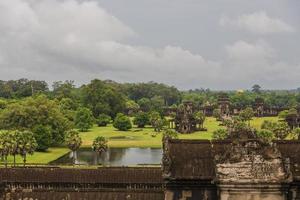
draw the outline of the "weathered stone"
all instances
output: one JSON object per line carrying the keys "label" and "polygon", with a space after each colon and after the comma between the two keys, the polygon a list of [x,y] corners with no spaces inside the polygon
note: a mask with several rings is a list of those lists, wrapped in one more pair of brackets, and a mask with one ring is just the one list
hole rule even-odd
{"label": "weathered stone", "polygon": [[179,106],[176,113],[175,122],[175,129],[180,133],[191,133],[197,130],[197,124],[195,118],[194,119],[195,110],[193,102],[184,102],[183,105]]}

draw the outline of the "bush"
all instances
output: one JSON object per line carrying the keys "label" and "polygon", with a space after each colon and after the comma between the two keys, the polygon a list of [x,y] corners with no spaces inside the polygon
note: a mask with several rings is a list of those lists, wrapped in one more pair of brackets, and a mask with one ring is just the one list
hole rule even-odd
{"label": "bush", "polygon": [[137,125],[138,128],[144,128],[145,126],[145,125],[149,124],[149,117],[147,113],[143,112],[138,112],[135,116],[134,120],[133,121],[134,124]]}
{"label": "bush", "polygon": [[274,129],[273,130],[274,134],[277,139],[281,139],[282,140],[286,138],[290,132],[291,131],[287,123],[283,122],[279,123],[276,123],[276,125]]}
{"label": "bush", "polygon": [[37,143],[37,150],[40,151],[45,151],[50,147],[52,138],[51,133],[51,128],[48,126],[38,125],[34,127],[33,130],[34,137]]}
{"label": "bush", "polygon": [[107,124],[109,124],[111,120],[111,117],[105,114],[100,114],[97,119],[97,122],[98,126],[103,127],[103,126],[107,126]]}
{"label": "bush", "polygon": [[271,131],[273,131],[276,125],[276,123],[271,121],[265,120],[264,120],[261,126],[261,129],[265,129]]}
{"label": "bush", "polygon": [[213,117],[214,117],[218,120],[222,119],[221,118],[221,110],[219,109],[214,109],[213,112]]}
{"label": "bush", "polygon": [[246,121],[250,122],[250,121],[254,116],[254,112],[252,108],[249,107],[243,110],[239,113],[239,116],[242,121]]}
{"label": "bush", "polygon": [[87,108],[80,108],[76,113],[75,120],[75,124],[78,129],[82,132],[87,131],[91,128],[92,128],[93,124],[93,116],[91,111]]}
{"label": "bush", "polygon": [[162,139],[164,140],[171,139],[177,139],[178,137],[178,133],[175,131],[171,129],[168,129],[164,130]]}
{"label": "bush", "polygon": [[296,139],[300,140],[300,128],[295,128],[292,132],[293,139]]}
{"label": "bush", "polygon": [[258,130],[257,135],[258,137],[270,142],[270,140],[271,142],[273,138],[274,140],[274,133],[272,131],[264,129],[263,129],[259,131]]}
{"label": "bush", "polygon": [[153,122],[153,127],[155,132],[160,132],[166,124],[167,122],[165,118],[161,119],[163,118],[158,118],[157,120]]}
{"label": "bush", "polygon": [[121,131],[126,131],[132,128],[132,125],[130,119],[125,115],[121,113],[118,113],[114,121],[113,126],[116,128]]}
{"label": "bush", "polygon": [[228,131],[224,129],[219,129],[215,131],[214,130],[212,137],[214,139],[219,140],[223,140],[227,138],[228,136]]}

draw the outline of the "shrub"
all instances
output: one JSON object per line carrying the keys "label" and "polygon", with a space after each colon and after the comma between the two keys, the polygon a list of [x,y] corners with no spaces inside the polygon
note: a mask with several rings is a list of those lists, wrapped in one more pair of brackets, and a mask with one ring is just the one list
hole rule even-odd
{"label": "shrub", "polygon": [[254,116],[254,112],[252,108],[249,107],[245,109],[240,112],[239,116],[242,121],[246,121],[250,122],[250,121]]}
{"label": "shrub", "polygon": [[147,113],[143,112],[138,112],[135,116],[134,120],[133,121],[134,124],[137,125],[138,128],[144,128],[145,126],[145,125],[149,124],[149,117]]}
{"label": "shrub", "polygon": [[274,140],[274,133],[272,131],[264,129],[263,129],[259,131],[258,130],[257,135],[258,137],[270,142],[273,138]]}
{"label": "shrub", "polygon": [[97,119],[97,122],[98,126],[107,126],[107,124],[109,124],[111,120],[111,117],[105,114],[100,114]]}
{"label": "shrub", "polygon": [[273,131],[276,125],[276,124],[277,123],[273,122],[267,120],[264,120],[261,126],[261,129],[265,129],[268,130]]}
{"label": "shrub", "polygon": [[280,123],[276,123],[276,124],[273,130],[274,134],[277,139],[281,139],[282,140],[286,138],[290,132],[290,129],[287,123],[282,122]]}
{"label": "shrub", "polygon": [[223,140],[227,138],[228,136],[228,131],[224,129],[219,129],[215,131],[214,130],[212,137],[214,139],[219,140]]}
{"label": "shrub", "polygon": [[300,140],[300,128],[297,128],[293,129],[292,133],[292,137],[293,139],[297,139]]}
{"label": "shrub", "polygon": [[119,130],[124,131],[126,131],[132,128],[132,125],[130,119],[125,115],[121,113],[118,113],[114,121],[113,126]]}
{"label": "shrub", "polygon": [[154,131],[156,132],[160,132],[166,124],[167,122],[165,119],[159,118],[157,120],[153,122]]}
{"label": "shrub", "polygon": [[178,133],[175,131],[171,129],[167,129],[163,131],[163,135],[162,139],[164,140],[171,139],[177,139],[178,137]]}

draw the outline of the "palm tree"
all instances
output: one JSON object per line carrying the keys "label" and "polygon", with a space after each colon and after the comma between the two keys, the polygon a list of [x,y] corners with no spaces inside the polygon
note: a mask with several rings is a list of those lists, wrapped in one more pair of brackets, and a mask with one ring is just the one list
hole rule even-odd
{"label": "palm tree", "polygon": [[18,148],[19,154],[23,157],[24,167],[26,163],[26,159],[27,155],[28,154],[32,155],[34,152],[37,146],[36,139],[35,141],[34,134],[30,131],[16,131],[16,132],[18,139]]}
{"label": "palm tree", "polygon": [[8,137],[9,133],[7,131],[4,131],[0,132],[0,152],[1,156],[4,160],[5,164],[5,167],[7,167],[7,158],[10,152],[11,142]]}
{"label": "palm tree", "polygon": [[16,156],[19,152],[19,137],[18,139],[19,135],[16,133],[18,132],[13,131],[15,132],[11,132],[10,131],[9,136],[11,143],[10,153],[13,157],[14,158],[13,161],[15,167],[16,164]]}
{"label": "palm tree", "polygon": [[100,136],[99,136],[95,138],[93,142],[92,147],[93,151],[97,153],[97,161],[99,156],[100,158],[100,155],[104,152],[106,152],[108,147],[107,145],[107,141],[104,137]]}
{"label": "palm tree", "polygon": [[199,129],[202,130],[205,128],[203,127],[206,117],[204,113],[200,111],[198,113],[197,111],[194,115],[194,117],[196,121],[199,125]]}
{"label": "palm tree", "polygon": [[68,147],[73,153],[73,164],[75,164],[77,152],[76,152],[80,147],[82,143],[82,140],[80,136],[79,137],[79,132],[75,130],[71,130],[67,132],[66,137],[66,143]]}

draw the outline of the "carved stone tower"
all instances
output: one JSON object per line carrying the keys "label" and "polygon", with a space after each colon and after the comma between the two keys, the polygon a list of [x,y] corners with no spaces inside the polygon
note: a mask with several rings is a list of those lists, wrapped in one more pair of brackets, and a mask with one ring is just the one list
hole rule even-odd
{"label": "carved stone tower", "polygon": [[175,122],[175,129],[180,133],[191,133],[195,131],[196,131],[197,127],[196,126],[196,121],[194,118],[195,109],[194,106],[193,102],[187,101],[188,102],[184,102],[183,105],[179,106],[176,113]]}

